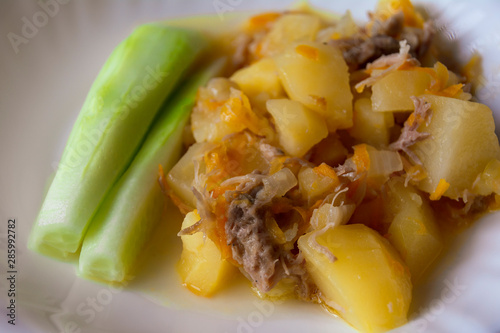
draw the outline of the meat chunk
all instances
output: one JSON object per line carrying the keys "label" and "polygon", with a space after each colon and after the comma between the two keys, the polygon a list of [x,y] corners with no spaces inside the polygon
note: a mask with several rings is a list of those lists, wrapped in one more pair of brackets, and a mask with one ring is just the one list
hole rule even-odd
{"label": "meat chunk", "polygon": [[378,20],[373,20],[373,22],[370,35],[373,36],[380,35],[384,35],[396,38],[401,32],[404,28],[404,15],[402,11],[399,11],[384,21]]}
{"label": "meat chunk", "polygon": [[355,70],[378,58],[383,55],[395,53],[399,51],[399,44],[397,40],[389,36],[378,35],[368,39],[358,38],[341,39],[332,41],[332,45],[339,47],[343,54],[345,60],[351,70]]}
{"label": "meat chunk", "polygon": [[277,281],[279,275],[280,268],[277,264],[279,260],[279,249],[273,242],[272,237],[267,230],[265,225],[266,211],[263,207],[259,207],[253,204],[253,196],[246,194],[240,194],[231,203],[228,212],[228,220],[225,226],[226,237],[229,245],[231,246],[233,259],[240,264],[258,289],[264,292],[270,291]]}
{"label": "meat chunk", "polygon": [[[267,220],[273,218],[271,206],[274,198],[269,196],[269,191],[264,184],[264,178],[260,177],[253,177],[251,182],[241,179],[243,186],[238,186],[238,190],[226,192],[226,198],[229,202],[225,229],[227,244],[231,247],[232,257],[241,267],[245,274],[260,291],[269,292],[283,277],[296,281],[296,294],[303,299],[310,300],[316,291],[316,287],[310,278],[305,268],[305,261],[298,251],[293,251],[289,247],[285,249],[284,244],[277,244],[267,227]],[[290,242],[295,242],[291,238]]]}
{"label": "meat chunk", "polygon": [[382,71],[371,75],[366,79],[356,84],[355,87],[360,93],[364,88],[366,86],[370,86],[390,73],[406,65],[409,66],[415,66],[420,64],[417,59],[411,57],[409,53],[410,47],[405,40],[400,42],[400,48],[399,53],[395,53],[388,55],[384,55],[380,57],[373,62],[366,65],[366,69],[381,69]]}
{"label": "meat chunk", "polygon": [[424,29],[420,29],[411,27],[405,27],[401,33],[400,40],[406,40],[410,46],[410,52],[414,58],[421,59],[425,54],[430,46],[435,33],[435,30],[432,22],[425,22],[423,28]]}
{"label": "meat chunk", "polygon": [[400,41],[406,40],[410,47],[409,54],[416,59],[420,59],[429,48],[434,32],[433,26],[431,22],[425,22],[423,29],[404,26],[404,16],[402,12],[398,12],[385,21],[373,20],[369,34],[361,33],[349,38],[333,40],[329,43],[339,48],[342,52],[345,60],[351,70],[356,70],[360,68],[364,68],[367,64],[382,56],[397,53],[399,49]]}

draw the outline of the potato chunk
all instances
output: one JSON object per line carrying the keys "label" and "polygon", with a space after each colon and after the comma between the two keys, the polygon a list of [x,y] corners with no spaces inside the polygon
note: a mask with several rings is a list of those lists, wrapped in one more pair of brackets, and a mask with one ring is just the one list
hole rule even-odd
{"label": "potato chunk", "polygon": [[196,143],[189,148],[188,150],[170,171],[167,176],[167,183],[174,193],[182,202],[184,204],[192,209],[196,208],[196,199],[192,191],[193,182],[195,174],[194,165],[194,161],[197,160],[200,164],[204,164],[203,159],[204,154],[215,147],[215,144],[203,142],[205,143]]}
{"label": "potato chunk", "polygon": [[341,225],[329,230],[316,238],[317,242],[328,249],[338,259],[332,263],[325,255],[312,246],[311,233],[302,236],[298,242],[299,248],[304,255],[308,271],[329,305],[335,307],[340,316],[346,320],[356,328],[364,332],[383,332],[407,323],[407,314],[412,295],[412,285],[408,269],[395,249],[381,236],[373,230],[362,224],[353,224],[349,225]]}
{"label": "potato chunk", "polygon": [[372,86],[372,103],[373,111],[381,112],[402,111],[412,111],[414,106],[410,96],[419,96],[423,94],[425,90],[429,88],[431,83],[431,76],[425,72],[417,71],[399,70],[389,74],[385,77],[381,79]]}
{"label": "potato chunk", "polygon": [[296,41],[310,41],[314,40],[321,26],[321,20],[316,16],[305,14],[286,14],[279,18],[274,24],[270,32],[263,39],[260,52],[261,56],[267,57],[276,55],[283,52],[287,46]]}
{"label": "potato chunk", "polygon": [[339,184],[339,180],[333,168],[323,163],[319,166],[314,168],[308,167],[303,167],[300,171],[298,175],[299,189],[309,204],[311,204],[318,200],[323,198],[334,190]]}
{"label": "potato chunk", "polygon": [[236,82],[245,95],[249,97],[252,105],[259,107],[265,110],[265,102],[270,99],[274,99],[284,97],[285,94],[279,78],[277,68],[272,58],[265,58],[247,67],[241,69],[234,73],[229,79]]}
{"label": "potato chunk", "polygon": [[492,159],[500,159],[500,149],[497,137],[495,133],[495,126],[491,110],[483,104],[439,96],[425,95],[424,99],[431,104],[432,117],[429,125],[420,126],[419,131],[432,134],[429,138],[419,142],[410,148],[420,159],[428,175],[426,179],[419,182],[418,187],[422,190],[432,194],[437,188],[442,179],[451,185],[443,194],[453,199],[463,197],[465,190],[473,187],[474,181]]}
{"label": "potato chunk", "polygon": [[322,140],[329,134],[325,123],[321,116],[307,108],[299,102],[286,99],[276,99],[267,101],[267,108],[274,119],[278,134],[280,144],[287,154],[298,157],[302,156],[313,146]]}
{"label": "potato chunk", "polygon": [[[178,267],[183,283],[186,287],[194,293],[203,296],[211,296],[224,285],[227,280],[234,275],[236,268],[227,261],[221,258],[221,252],[212,240],[203,237],[203,233],[199,232],[192,235],[185,235],[181,236],[183,245],[183,249]],[[187,214],[182,225],[183,229],[188,227],[199,221],[200,217],[196,210]]]}
{"label": "potato chunk", "polygon": [[391,112],[383,113],[373,112],[371,102],[369,98],[360,98],[354,104],[353,126],[349,131],[351,136],[360,141],[375,147],[379,148],[389,145],[390,131],[394,124],[394,117]]}
{"label": "potato chunk", "polygon": [[390,241],[399,252],[409,268],[412,276],[412,281],[415,282],[422,276],[425,271],[441,252],[443,245],[441,234],[432,210],[428,202],[411,186],[405,187],[403,182],[395,179],[388,182],[388,199],[386,202],[387,212],[392,220],[388,232],[388,238]]}
{"label": "potato chunk", "polygon": [[275,57],[275,61],[279,71],[279,75],[286,92],[291,99],[300,102],[312,110],[322,115],[327,121],[328,129],[332,132],[338,129],[348,128],[352,126],[352,95],[349,83],[348,68],[340,51],[335,47],[315,42],[304,42],[290,45],[282,55]]}

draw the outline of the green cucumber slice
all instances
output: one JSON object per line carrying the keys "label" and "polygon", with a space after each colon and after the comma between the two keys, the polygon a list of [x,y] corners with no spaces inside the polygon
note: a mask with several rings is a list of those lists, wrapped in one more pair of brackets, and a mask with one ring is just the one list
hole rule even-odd
{"label": "green cucumber slice", "polygon": [[226,60],[220,59],[198,72],[177,90],[166,104],[162,114],[155,122],[143,145],[130,166],[106,198],[94,219],[85,237],[80,254],[79,263],[79,275],[87,278],[110,282],[122,282],[130,278],[129,274],[141,251],[160,220],[164,211],[166,198],[162,192],[158,183],[158,173],[159,163],[164,167],[165,174],[170,170],[180,157],[182,148],[182,134],[187,123],[195,100],[198,87],[205,84],[210,78],[220,74]]}
{"label": "green cucumber slice", "polygon": [[79,249],[90,222],[105,197],[113,185],[126,170],[139,148],[159,109],[183,75],[207,45],[207,40],[198,32],[156,24],[147,24],[137,28],[111,54],[92,86],[67,142],[58,170],[47,194],[31,233],[28,245],[30,249],[43,254],[61,259],[73,258]]}

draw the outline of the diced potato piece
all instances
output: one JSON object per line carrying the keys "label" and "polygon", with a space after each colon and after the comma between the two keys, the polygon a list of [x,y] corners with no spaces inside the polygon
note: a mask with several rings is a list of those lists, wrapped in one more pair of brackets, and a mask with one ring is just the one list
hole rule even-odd
{"label": "diced potato piece", "polygon": [[353,18],[351,13],[348,9],[341,18],[339,18],[334,26],[329,26],[319,31],[317,35],[316,40],[322,43],[326,43],[334,39],[346,38],[350,37],[359,32],[360,28],[356,23]]}
{"label": "diced potato piece", "polygon": [[483,104],[439,96],[425,95],[425,100],[431,104],[432,116],[429,126],[422,125],[419,131],[432,134],[429,138],[409,147],[420,159],[429,176],[418,184],[419,189],[433,194],[442,178],[451,185],[443,195],[454,199],[463,197],[464,191],[472,189],[474,181],[492,159],[500,159],[500,149],[497,137],[495,133],[495,125],[491,110]]}
{"label": "diced potato piece", "polygon": [[431,81],[431,76],[425,72],[419,71],[398,70],[389,74],[375,83],[372,87],[372,103],[373,111],[380,112],[403,111],[412,111],[414,106],[410,96],[420,96],[430,87]]}
{"label": "diced potato piece", "polygon": [[407,323],[407,314],[412,295],[412,285],[408,269],[395,249],[378,233],[362,224],[351,224],[341,225],[327,231],[316,238],[317,242],[328,249],[338,259],[333,263],[326,256],[309,243],[312,233],[299,237],[298,245],[305,258],[308,271],[329,305],[334,306],[339,314],[343,318],[356,328],[364,332],[384,332]]}
{"label": "diced potato piece", "polygon": [[388,214],[392,219],[388,232],[388,238],[390,241],[399,252],[409,268],[412,276],[412,281],[416,282],[439,254],[443,247],[442,237],[431,207],[427,201],[410,185],[407,188],[402,181],[395,179],[388,182],[388,200],[386,203],[386,207]]}
{"label": "diced potato piece", "polygon": [[[326,164],[322,164],[321,166],[315,168],[305,167],[300,170],[298,177],[300,191],[308,202],[310,204],[324,197],[335,189],[339,184],[339,180],[333,169]],[[326,170],[326,172],[322,172],[322,170]]]}
{"label": "diced potato piece", "polygon": [[259,107],[265,110],[265,102],[269,99],[274,99],[284,97],[285,94],[279,78],[277,69],[273,59],[271,58],[265,58],[247,67],[241,69],[234,73],[229,79],[236,82],[242,91],[249,97],[251,104]]}
{"label": "diced potato piece", "polygon": [[274,24],[270,32],[263,39],[261,46],[260,54],[266,57],[273,56],[283,52],[287,46],[296,41],[310,41],[314,40],[321,26],[321,20],[316,16],[305,14],[286,14],[279,18]]}
{"label": "diced potato piece", "polygon": [[277,99],[273,100],[269,100],[266,105],[268,110],[274,119],[278,134],[280,144],[287,154],[298,157],[302,156],[312,147],[328,135],[328,131],[324,120],[316,113],[307,108],[299,102],[286,99]]}
{"label": "diced potato piece", "polygon": [[210,143],[194,143],[170,171],[167,176],[167,183],[177,197],[186,205],[192,209],[196,208],[196,199],[192,191],[193,182],[195,174],[194,165],[194,161],[196,160],[201,164],[203,164],[203,158],[204,154],[215,147],[217,145]]}
{"label": "diced potato piece", "polygon": [[[215,243],[208,238],[204,239],[202,231],[191,235],[185,235],[181,236],[183,245],[183,249],[178,267],[179,272],[184,285],[194,293],[203,296],[211,296],[218,290],[224,286],[228,279],[234,275],[236,268],[227,261],[221,258],[221,253]],[[182,224],[182,229],[186,228],[199,221],[200,217],[196,210],[187,214]]]}
{"label": "diced potato piece", "polygon": [[360,141],[379,148],[383,146],[387,146],[389,143],[391,129],[394,125],[394,115],[390,112],[379,113],[372,110],[372,104],[369,98],[360,98],[354,103],[353,126],[349,131],[351,136]]}
{"label": "diced potato piece", "polygon": [[289,97],[293,100],[299,101],[307,107],[326,118],[328,129],[332,132],[338,129],[348,128],[352,126],[352,95],[349,83],[349,75],[347,66],[341,52],[335,47],[315,42],[306,42],[290,45],[282,55],[275,57],[275,60],[283,86]]}

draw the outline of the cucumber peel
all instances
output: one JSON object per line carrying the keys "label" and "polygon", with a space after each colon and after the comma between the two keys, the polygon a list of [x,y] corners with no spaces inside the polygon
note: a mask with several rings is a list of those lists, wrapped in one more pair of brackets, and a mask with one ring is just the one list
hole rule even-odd
{"label": "cucumber peel", "polygon": [[155,122],[144,143],[128,169],[113,188],[96,215],[85,237],[80,254],[79,263],[79,275],[86,278],[109,282],[122,282],[128,280],[131,269],[158,223],[162,218],[164,212],[166,199],[158,183],[158,166],[162,165],[166,173],[175,164],[181,155],[182,145],[182,135],[194,104],[198,88],[203,85],[211,78],[221,73],[225,60],[220,59],[199,71],[183,84],[166,104],[160,116]]}
{"label": "cucumber peel", "polygon": [[156,24],[146,24],[135,29],[112,53],[101,70],[92,86],[67,142],[58,170],[45,198],[29,238],[28,247],[37,252],[60,259],[71,259],[78,251],[90,222],[113,185],[126,170],[138,150],[158,111],[184,74],[208,44],[207,40],[198,32]]}

